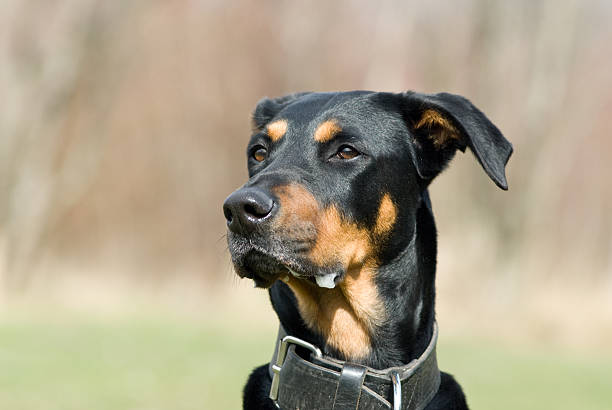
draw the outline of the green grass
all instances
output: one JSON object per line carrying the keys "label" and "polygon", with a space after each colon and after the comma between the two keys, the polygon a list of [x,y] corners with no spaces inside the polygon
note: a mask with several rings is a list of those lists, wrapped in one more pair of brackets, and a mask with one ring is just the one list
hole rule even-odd
{"label": "green grass", "polygon": [[448,341],[443,340],[438,350],[438,357],[441,368],[455,375],[464,388],[471,409],[555,409],[608,410],[612,408],[612,357],[581,356],[558,350],[549,351],[542,347],[529,349],[503,348],[482,342]]}
{"label": "green grass", "polygon": [[[274,335],[267,331],[257,331],[257,326],[249,325],[234,327],[188,320],[160,316],[146,319],[139,318],[112,320],[85,318],[46,322],[22,319],[0,322],[0,409],[16,410],[125,409],[175,410],[190,409],[240,409],[240,391],[251,368],[267,361],[271,352]],[[467,394],[472,409],[612,409],[612,359],[579,358],[558,352],[503,349],[482,341],[472,342],[447,340],[443,338],[438,350],[441,367],[457,375]]]}

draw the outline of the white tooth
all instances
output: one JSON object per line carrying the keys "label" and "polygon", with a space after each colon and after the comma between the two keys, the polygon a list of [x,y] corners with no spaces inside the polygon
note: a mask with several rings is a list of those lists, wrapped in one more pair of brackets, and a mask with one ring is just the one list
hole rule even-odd
{"label": "white tooth", "polygon": [[316,276],[315,279],[319,287],[327,288],[332,289],[335,287],[335,279],[336,275],[332,273],[328,273],[330,274],[320,275],[322,276]]}
{"label": "white tooth", "polygon": [[287,268],[288,270],[293,276],[298,277],[298,274],[289,268]]}

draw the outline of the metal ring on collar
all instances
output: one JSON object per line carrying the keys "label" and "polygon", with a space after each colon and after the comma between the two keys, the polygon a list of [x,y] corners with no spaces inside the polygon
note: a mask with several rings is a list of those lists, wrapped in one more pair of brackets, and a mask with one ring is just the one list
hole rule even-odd
{"label": "metal ring on collar", "polygon": [[322,354],[321,350],[312,344],[292,336],[286,336],[282,338],[275,364],[271,366],[273,377],[269,396],[278,408],[279,407],[277,403],[279,384],[279,376],[286,357],[289,344],[297,345],[305,348],[311,351],[317,358],[321,358]]}

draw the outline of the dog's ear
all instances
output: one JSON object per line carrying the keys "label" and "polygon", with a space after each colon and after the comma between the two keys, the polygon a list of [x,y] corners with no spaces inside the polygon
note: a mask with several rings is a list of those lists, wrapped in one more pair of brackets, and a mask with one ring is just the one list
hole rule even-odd
{"label": "dog's ear", "polygon": [[308,92],[302,92],[271,99],[266,97],[262,98],[257,104],[252,116],[253,129],[257,130],[261,130],[285,107],[299,98],[310,93]]}
{"label": "dog's ear", "polygon": [[513,150],[510,142],[506,140],[497,127],[467,99],[461,96],[447,93],[427,94],[409,92],[402,94],[402,112],[410,130],[416,139],[412,145],[414,160],[419,175],[426,181],[433,179],[451,160],[457,149],[464,151],[468,146],[489,176],[501,189],[508,189],[505,173],[505,166]]}

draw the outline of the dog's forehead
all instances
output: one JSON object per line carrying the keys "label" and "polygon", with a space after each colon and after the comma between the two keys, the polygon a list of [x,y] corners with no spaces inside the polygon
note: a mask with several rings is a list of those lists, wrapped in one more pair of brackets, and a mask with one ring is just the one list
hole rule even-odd
{"label": "dog's forehead", "polygon": [[382,106],[372,97],[375,93],[367,91],[354,91],[352,92],[326,93],[316,93],[305,95],[289,105],[277,114],[276,119],[286,121],[288,134],[298,134],[302,137],[309,136],[320,142],[324,142],[340,130],[362,134],[372,134],[373,129],[380,126],[386,120],[393,121],[396,117],[394,113]]}
{"label": "dog's forehead", "polygon": [[367,103],[368,97],[374,93],[367,91],[354,91],[350,92],[311,93],[300,97],[285,107],[281,112],[287,116],[297,119],[312,119],[325,112],[336,110],[340,107],[344,107],[348,108],[362,106]]}

